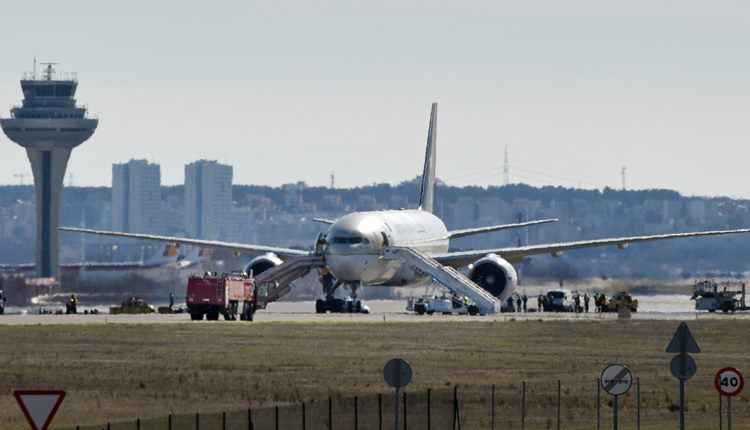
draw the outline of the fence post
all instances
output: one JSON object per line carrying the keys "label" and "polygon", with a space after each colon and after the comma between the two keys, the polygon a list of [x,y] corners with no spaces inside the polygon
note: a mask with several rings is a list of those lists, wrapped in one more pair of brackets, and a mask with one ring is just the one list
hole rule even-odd
{"label": "fence post", "polygon": [[525,430],[526,410],[526,404],[527,386],[526,381],[522,381],[522,393],[521,416],[521,430]]}
{"label": "fence post", "polygon": [[458,385],[454,386],[453,405],[453,430],[461,430],[460,410],[458,402]]}
{"label": "fence post", "polygon": [[107,424],[107,430],[111,430],[111,424],[109,421]]}
{"label": "fence post", "polygon": [[428,388],[427,391],[427,430],[431,430],[431,389]]}
{"label": "fence post", "polygon": [[276,405],[274,411],[275,417],[274,419],[275,423],[275,430],[279,430],[279,407],[277,406]]}
{"label": "fence post", "polygon": [[557,401],[557,424],[556,429],[560,430],[561,426],[561,382],[562,381],[558,380]]}
{"label": "fence post", "polygon": [[723,401],[721,393],[719,393],[718,413],[719,419],[719,430],[723,430],[723,414],[722,405]]}
{"label": "fence post", "polygon": [[306,405],[304,401],[302,404],[302,430],[306,430]]}
{"label": "fence post", "polygon": [[141,423],[140,418],[137,418],[136,421],[136,430],[141,430]]}
{"label": "fence post", "polygon": [[195,430],[200,430],[200,415],[197,411],[196,413],[195,420]]}
{"label": "fence post", "polygon": [[168,430],[172,430],[173,425],[172,420],[173,420],[171,411],[168,417]]}
{"label": "fence post", "polygon": [[329,430],[332,430],[333,428],[332,417],[332,396],[329,396],[328,403],[328,416]]}
{"label": "fence post", "polygon": [[224,410],[222,413],[222,430],[226,430],[227,429],[226,422],[226,413]]}
{"label": "fence post", "polygon": [[382,399],[382,393],[378,393],[378,422],[379,424],[378,429],[381,430],[383,429],[383,420]]}
{"label": "fence post", "polygon": [[354,430],[358,430],[358,396],[354,396]]}
{"label": "fence post", "polygon": [[490,416],[491,430],[495,430],[495,392],[496,388],[494,383],[491,387],[491,399],[490,412]]}

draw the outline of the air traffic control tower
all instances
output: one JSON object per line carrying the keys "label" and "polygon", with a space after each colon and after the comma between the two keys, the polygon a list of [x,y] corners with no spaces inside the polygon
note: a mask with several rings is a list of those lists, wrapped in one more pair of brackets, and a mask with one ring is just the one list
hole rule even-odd
{"label": "air traffic control tower", "polygon": [[87,109],[76,105],[75,95],[78,83],[75,77],[58,77],[54,68],[55,63],[41,63],[44,67],[41,79],[36,76],[36,69],[32,74],[28,74],[20,81],[24,97],[22,105],[13,107],[10,112],[10,118],[0,118],[0,125],[9,139],[25,148],[32,168],[35,186],[37,227],[36,238],[36,271],[38,277],[57,277],[59,269],[58,259],[59,253],[59,243],[58,234],[60,199],[68,160],[72,150],[92,136],[98,125],[98,119],[87,118]]}

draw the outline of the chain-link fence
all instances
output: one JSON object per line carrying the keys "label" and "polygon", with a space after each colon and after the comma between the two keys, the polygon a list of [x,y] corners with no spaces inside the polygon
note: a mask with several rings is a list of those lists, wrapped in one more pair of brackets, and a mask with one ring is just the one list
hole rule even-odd
{"label": "chain-link fence", "polygon": [[[589,384],[576,384],[552,381],[547,385],[529,385],[524,382],[508,386],[471,386],[448,389],[402,392],[399,398],[399,430],[516,429],[526,430],[613,429],[613,398],[602,391],[596,379]],[[163,417],[72,427],[78,430],[315,430],[394,430],[395,398],[393,392],[351,397],[336,396],[302,403],[227,412],[180,415],[167,415]],[[679,409],[676,398],[676,381],[671,391],[662,385],[650,387],[637,380],[632,389],[618,399],[618,421],[620,429],[662,429],[677,427]],[[726,429],[727,398],[721,404],[722,419],[720,423],[720,397],[711,388],[712,380],[690,380],[685,414],[689,429]],[[738,397],[733,400],[733,429],[750,429],[750,397]]]}

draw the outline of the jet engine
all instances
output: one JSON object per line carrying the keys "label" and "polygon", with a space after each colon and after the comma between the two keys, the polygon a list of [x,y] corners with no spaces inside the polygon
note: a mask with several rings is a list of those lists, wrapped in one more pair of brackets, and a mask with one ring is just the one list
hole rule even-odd
{"label": "jet engine", "polygon": [[246,267],[245,272],[249,274],[251,273],[256,276],[265,271],[272,268],[277,266],[283,263],[283,262],[276,254],[272,253],[267,253],[256,257],[252,259]]}
{"label": "jet engine", "polygon": [[516,290],[518,280],[518,276],[514,267],[507,261],[495,254],[488,254],[488,255],[469,266],[469,278],[478,285],[503,302]]}

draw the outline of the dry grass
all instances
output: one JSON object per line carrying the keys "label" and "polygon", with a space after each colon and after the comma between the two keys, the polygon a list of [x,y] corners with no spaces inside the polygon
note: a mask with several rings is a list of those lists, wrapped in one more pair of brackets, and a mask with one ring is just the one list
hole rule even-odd
{"label": "dry grass", "polygon": [[[563,380],[566,415],[591,414],[596,378],[604,365],[613,362],[626,362],[643,382],[643,401],[648,413],[665,414],[676,399],[676,385],[667,368],[671,357],[663,351],[677,325],[675,321],[584,322],[579,321],[515,322],[355,323],[270,323],[250,324],[228,323],[198,323],[147,325],[35,326],[0,327],[0,429],[22,428],[22,419],[10,393],[13,389],[60,388],[69,392],[57,421],[59,425],[166,415],[170,410],[179,413],[231,410],[282,401],[322,398],[332,393],[351,395],[385,391],[381,374],[383,363],[397,355],[410,361],[416,373],[410,391],[448,388],[452,384],[471,386],[497,384],[505,392],[516,393],[522,380],[529,381],[531,407],[546,404],[541,394],[556,392],[556,385],[549,391],[550,381]],[[691,411],[710,413],[717,399],[710,385],[712,371],[729,364],[750,372],[750,353],[747,345],[750,321],[697,321],[689,323],[704,352],[697,357],[700,371],[689,387]],[[750,421],[748,396],[734,402],[738,412]],[[516,407],[511,394],[506,406],[510,412]]]}

